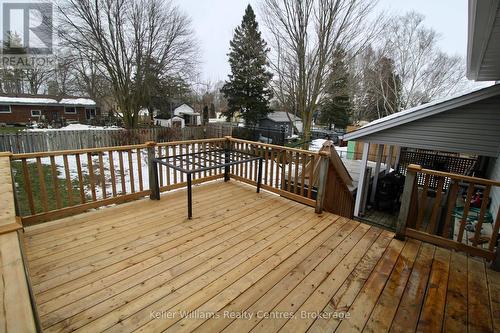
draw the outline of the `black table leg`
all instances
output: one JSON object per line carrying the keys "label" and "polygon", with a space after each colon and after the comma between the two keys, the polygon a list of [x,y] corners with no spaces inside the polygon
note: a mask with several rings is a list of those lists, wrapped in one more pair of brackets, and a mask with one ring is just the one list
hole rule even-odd
{"label": "black table leg", "polygon": [[262,167],[263,161],[261,157],[259,160],[258,174],[257,185],[257,193],[260,193],[260,191],[262,180]]}
{"label": "black table leg", "polygon": [[191,219],[192,217],[192,182],[191,178],[192,178],[190,171],[188,174],[187,172],[187,186],[188,204],[188,219]]}

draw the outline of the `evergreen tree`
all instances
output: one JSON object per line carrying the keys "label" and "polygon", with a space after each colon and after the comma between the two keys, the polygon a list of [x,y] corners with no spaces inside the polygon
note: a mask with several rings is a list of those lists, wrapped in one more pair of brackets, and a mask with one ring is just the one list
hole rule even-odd
{"label": "evergreen tree", "polygon": [[327,125],[331,131],[333,123],[338,128],[346,128],[349,123],[349,120],[352,106],[349,88],[349,84],[350,76],[348,67],[345,60],[346,56],[345,51],[338,47],[335,51],[332,64],[332,69],[327,86],[327,97],[321,109],[319,120],[320,124]]}
{"label": "evergreen tree", "polygon": [[241,25],[236,28],[230,46],[229,61],[231,69],[231,73],[221,90],[228,102],[228,108],[224,115],[229,119],[239,113],[247,125],[254,125],[270,112],[269,99],[273,96],[269,86],[272,75],[266,68],[267,64],[267,60],[266,56],[269,50],[266,43],[261,36],[252,6],[248,5],[245,12]]}

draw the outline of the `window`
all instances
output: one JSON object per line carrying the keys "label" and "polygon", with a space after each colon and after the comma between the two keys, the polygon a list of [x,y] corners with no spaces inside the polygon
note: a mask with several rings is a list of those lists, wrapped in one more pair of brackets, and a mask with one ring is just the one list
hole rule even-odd
{"label": "window", "polygon": [[40,117],[41,115],[41,110],[31,110],[31,116],[34,117]]}
{"label": "window", "polygon": [[76,114],[76,108],[74,107],[65,107],[65,113],[70,114]]}
{"label": "window", "polygon": [[94,119],[96,116],[96,110],[94,109],[88,109],[84,110],[86,111],[86,119],[89,120]]}
{"label": "window", "polygon": [[0,105],[0,113],[11,113],[11,109],[10,105]]}

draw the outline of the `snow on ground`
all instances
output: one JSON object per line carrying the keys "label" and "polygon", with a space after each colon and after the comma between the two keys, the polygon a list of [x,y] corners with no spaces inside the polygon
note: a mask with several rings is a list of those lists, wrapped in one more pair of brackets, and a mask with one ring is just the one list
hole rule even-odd
{"label": "snow on ground", "polygon": [[[316,140],[312,140],[310,145],[309,150],[313,151],[317,151],[316,152],[320,150],[326,140],[324,139],[314,139]],[[335,148],[340,157],[345,158],[347,157],[348,147],[343,147],[335,146]]]}
{"label": "snow on ground", "polygon": [[109,127],[103,126],[94,126],[82,124],[76,123],[78,124],[70,124],[64,127],[58,128],[37,128],[27,129],[24,131],[33,132],[39,132],[56,131],[60,131],[85,130],[118,130],[122,129],[120,127],[112,126],[107,126]]}
{"label": "snow on ground", "polygon": [[[122,177],[119,153],[116,151],[112,152],[113,169],[115,174],[115,181],[117,196],[124,193],[128,194],[132,193],[132,187],[130,165],[132,166],[133,183],[135,192],[140,192],[139,162],[141,166],[142,184],[144,190],[149,189],[149,177],[147,159],[147,149],[141,149],[140,159],[138,162],[137,150],[133,150],[130,156],[131,158],[129,163],[129,155],[127,151],[122,152],[124,192],[122,186]],[[99,154],[91,155],[96,195],[97,200],[104,198],[103,194],[102,179],[100,168]],[[108,152],[103,152],[103,162],[104,180],[107,197],[112,196],[112,178],[111,171],[110,156]],[[88,154],[79,155],[84,184],[85,195],[90,199],[92,195],[92,190],[88,180],[89,174]],[[76,189],[79,189],[78,184],[78,176],[77,157],[74,155],[68,155],[68,168],[70,177]],[[65,180],[66,177],[64,164],[64,160],[62,156],[55,156],[55,162],[58,173],[58,178]],[[176,177],[178,182],[186,181],[186,176],[169,167],[170,180],[170,184],[174,184],[174,173],[177,173]],[[159,169],[162,176],[162,182],[163,186],[167,185],[167,167],[162,165]],[[49,157],[41,159],[42,164],[51,165],[51,161]],[[184,149],[181,153],[177,147],[175,154],[179,155],[188,153]],[[169,157],[174,155],[173,149],[169,146]],[[215,174],[218,170],[213,170],[211,174]],[[165,155],[165,147],[161,153]],[[199,178],[197,173],[193,179]],[[35,159],[28,162],[34,163]],[[179,161],[175,163],[179,166]],[[206,175],[210,175],[209,170]]]}

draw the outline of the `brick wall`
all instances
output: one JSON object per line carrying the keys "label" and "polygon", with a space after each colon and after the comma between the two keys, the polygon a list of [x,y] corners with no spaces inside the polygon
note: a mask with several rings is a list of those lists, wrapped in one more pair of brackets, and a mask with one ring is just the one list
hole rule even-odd
{"label": "brick wall", "polygon": [[[31,117],[31,110],[41,110],[41,114],[44,115],[47,120],[52,121],[56,116],[59,119],[63,118],[70,121],[74,121],[85,122],[86,120],[85,107],[76,107],[76,114],[64,113],[65,107],[56,105],[52,106],[46,105],[11,105],[11,113],[0,113],[0,123],[11,124],[25,124],[31,121],[39,119],[36,117]],[[95,110],[98,116],[100,114],[99,109]]]}

